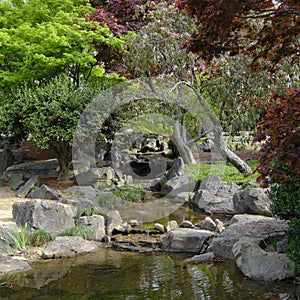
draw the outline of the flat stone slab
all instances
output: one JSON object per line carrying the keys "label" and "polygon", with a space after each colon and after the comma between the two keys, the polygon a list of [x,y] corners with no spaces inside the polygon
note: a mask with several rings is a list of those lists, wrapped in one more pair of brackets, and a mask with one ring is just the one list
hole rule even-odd
{"label": "flat stone slab", "polygon": [[2,257],[4,258],[0,258],[0,276],[2,276],[6,275],[20,272],[24,272],[30,270],[31,268],[27,261],[22,258],[10,257]]}
{"label": "flat stone slab", "polygon": [[92,241],[86,241],[81,237],[77,236],[67,237],[57,236],[54,241],[48,243],[45,248],[41,256],[46,259],[63,258],[73,257],[77,255],[88,253],[97,249],[97,244]]}

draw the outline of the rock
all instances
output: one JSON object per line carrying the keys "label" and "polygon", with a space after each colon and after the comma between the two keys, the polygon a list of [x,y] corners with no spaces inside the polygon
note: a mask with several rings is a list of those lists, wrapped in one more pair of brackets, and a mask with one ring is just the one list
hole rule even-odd
{"label": "rock", "polygon": [[218,219],[215,219],[216,226],[216,230],[219,234],[220,233],[225,229],[224,224],[223,222]]}
{"label": "rock", "polygon": [[204,230],[200,230],[185,228],[176,228],[168,233],[163,239],[162,246],[163,250],[171,252],[185,252],[202,253],[206,252],[207,247],[211,239],[215,235],[212,232]]}
{"label": "rock", "polygon": [[60,198],[60,192],[54,189],[47,186],[48,185],[42,184],[41,187],[35,190],[32,190],[27,196],[27,198],[31,198],[49,200],[59,200]]}
{"label": "rock", "polygon": [[202,229],[211,231],[215,231],[217,226],[216,227],[216,223],[209,217],[205,217],[205,219],[200,222],[201,223],[196,224],[196,226],[201,228]]}
{"label": "rock", "polygon": [[168,232],[176,228],[178,228],[178,224],[177,221],[173,220],[170,221],[169,220],[165,226],[165,231]]}
{"label": "rock", "polygon": [[184,163],[182,158],[180,157],[179,157],[174,160],[174,161],[171,168],[168,171],[166,175],[167,180],[169,180],[183,175],[184,173]]}
{"label": "rock", "polygon": [[204,140],[202,144],[199,144],[197,148],[199,149],[197,150],[202,150],[204,152],[211,152],[215,147],[213,139],[209,139],[208,137],[208,139]]}
{"label": "rock", "polygon": [[0,173],[1,173],[5,171],[7,167],[11,166],[14,162],[14,156],[11,150],[7,148],[3,149],[0,149]]}
{"label": "rock", "polygon": [[162,196],[166,196],[166,194],[168,198],[172,199],[177,195],[181,193],[188,193],[193,192],[193,191],[195,184],[190,178],[188,175],[181,175],[183,176],[173,178],[173,179],[168,180],[165,184],[162,185],[161,190],[160,192]]}
{"label": "rock", "polygon": [[164,233],[165,231],[165,229],[163,225],[159,223],[155,223],[154,226],[154,228],[158,230],[159,232]]}
{"label": "rock", "polygon": [[4,176],[0,174],[0,187],[5,186],[9,183],[9,177],[8,176]]}
{"label": "rock", "polygon": [[91,186],[71,186],[65,190],[65,192],[73,196],[76,196],[82,198],[86,198],[90,200],[96,200],[99,195],[100,195],[100,191],[99,191]]}
{"label": "rock", "polygon": [[218,177],[208,177],[203,179],[200,186],[202,188],[196,192],[192,201],[195,206],[202,211],[208,214],[235,214],[236,212],[233,203],[233,198],[234,194],[241,190],[239,186],[233,183],[228,183],[224,182]]}
{"label": "rock", "polygon": [[139,224],[138,220],[134,219],[133,219],[129,221],[129,224],[133,227],[135,227],[139,225]]}
{"label": "rock", "polygon": [[9,183],[11,190],[16,191],[20,188],[20,186],[24,184],[24,181],[22,173],[12,173],[10,177],[9,178]]}
{"label": "rock", "polygon": [[42,253],[42,257],[46,259],[60,258],[64,258],[73,257],[80,254],[88,253],[97,249],[97,244],[92,241],[86,241],[81,237],[77,236],[67,237],[57,236],[55,240],[48,243]]}
{"label": "rock", "polygon": [[114,210],[107,213],[107,218],[106,231],[108,235],[111,235],[115,227],[120,226],[122,226],[123,221],[122,220],[121,216],[118,210]]}
{"label": "rock", "polygon": [[120,235],[114,236],[113,240],[113,246],[118,250],[126,251],[145,252],[150,252],[160,250],[161,242],[161,238],[143,234],[133,234],[135,235],[130,234],[130,235],[123,236],[125,235]]}
{"label": "rock", "polygon": [[48,160],[36,162],[29,162],[13,165],[7,168],[5,172],[6,174],[10,176],[14,173],[21,173],[25,179],[31,178],[35,176],[39,176],[41,178],[57,178],[58,174],[58,167],[59,167],[57,159],[50,159]]}
{"label": "rock", "polygon": [[22,258],[14,257],[2,257],[4,258],[0,258],[0,276],[2,276],[6,275],[20,272],[24,272],[30,270],[31,268],[27,261]]}
{"label": "rock", "polygon": [[241,191],[240,191],[234,195],[233,199],[233,203],[235,208],[238,213],[255,214],[259,215],[272,216],[272,214],[270,210],[270,206],[271,202],[269,198],[266,193],[266,189],[256,188],[252,188]]}
{"label": "rock", "polygon": [[179,224],[179,227],[182,228],[194,228],[194,227],[193,223],[187,220],[185,220]]}
{"label": "rock", "polygon": [[25,182],[25,184],[19,187],[16,193],[16,197],[19,197],[23,198],[27,196],[32,190],[35,186],[39,185],[39,178],[38,176],[34,176]]}
{"label": "rock", "polygon": [[236,242],[245,237],[249,238],[261,246],[265,245],[265,241],[266,241],[271,237],[269,236],[277,237],[280,239],[285,236],[285,231],[287,228],[287,222],[273,218],[264,216],[254,215],[245,215],[236,215],[232,218],[230,223],[228,227],[220,234],[213,238],[208,248],[208,251],[213,253],[217,256],[224,259],[233,259],[232,247]]}
{"label": "rock", "polygon": [[214,257],[215,257],[213,253],[203,253],[205,254],[196,255],[190,258],[184,260],[183,262],[186,263],[200,263],[208,261],[214,259]]}
{"label": "rock", "polygon": [[234,244],[232,249],[235,260],[237,265],[245,276],[255,280],[273,281],[278,280],[282,280],[293,277],[295,268],[294,262],[287,258],[286,254],[280,254],[276,252],[267,252],[262,249],[252,240],[246,239],[242,239]]}
{"label": "rock", "polygon": [[96,168],[92,168],[87,171],[76,174],[76,182],[77,182],[79,186],[92,186],[97,183],[100,179],[100,175],[98,169]]}
{"label": "rock", "polygon": [[92,239],[96,241],[102,241],[102,240],[106,235],[105,224],[105,220],[103,216],[99,215],[91,215],[93,216],[88,216],[80,217],[77,222],[77,225],[88,226],[93,230],[93,237]]}
{"label": "rock", "polygon": [[39,200],[30,200],[30,201],[14,203],[13,206],[13,218],[17,224],[23,225],[23,227],[26,222],[30,228],[35,229],[46,229],[54,233],[59,233],[71,227],[75,226],[74,218],[76,217],[76,210],[71,206],[60,203],[56,203]]}

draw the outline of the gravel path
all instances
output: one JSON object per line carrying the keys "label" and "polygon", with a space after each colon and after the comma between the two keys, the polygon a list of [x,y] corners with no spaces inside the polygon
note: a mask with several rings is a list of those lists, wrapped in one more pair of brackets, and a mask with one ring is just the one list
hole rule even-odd
{"label": "gravel path", "polygon": [[12,221],[12,208],[13,204],[17,202],[21,202],[26,200],[28,199],[15,197],[15,192],[11,190],[9,186],[3,186],[5,187],[0,187],[0,224],[1,226],[3,222],[8,222]]}

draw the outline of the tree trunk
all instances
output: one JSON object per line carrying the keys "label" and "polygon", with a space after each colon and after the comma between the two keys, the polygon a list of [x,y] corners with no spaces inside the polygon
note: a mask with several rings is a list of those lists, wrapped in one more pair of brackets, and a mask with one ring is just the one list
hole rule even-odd
{"label": "tree trunk", "polygon": [[58,161],[60,169],[59,174],[57,179],[60,180],[68,180],[70,177],[69,168],[72,157],[71,154],[71,148],[68,143],[67,143],[63,141],[57,141],[51,145],[53,150],[56,154],[56,157]]}
{"label": "tree trunk", "polygon": [[242,173],[251,173],[252,171],[251,167],[239,157],[232,151],[228,148],[223,138],[223,136],[222,131],[216,129],[214,137],[214,141],[215,145],[222,157],[232,164],[234,166]]}
{"label": "tree trunk", "polygon": [[195,164],[197,163],[190,148],[187,144],[181,131],[181,126],[185,126],[179,123],[179,121],[175,121],[174,126],[173,124],[174,132],[173,137],[173,141],[177,148],[181,158],[182,158],[185,164]]}

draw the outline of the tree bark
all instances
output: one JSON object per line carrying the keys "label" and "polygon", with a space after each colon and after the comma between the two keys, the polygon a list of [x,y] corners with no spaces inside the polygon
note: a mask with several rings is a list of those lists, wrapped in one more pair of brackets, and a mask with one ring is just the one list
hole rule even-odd
{"label": "tree bark", "polygon": [[214,141],[215,145],[222,157],[232,164],[234,166],[242,173],[251,173],[252,171],[251,167],[244,161],[239,157],[232,151],[229,149],[224,140],[222,131],[216,129],[214,137]]}
{"label": "tree bark", "polygon": [[175,121],[174,126],[173,124],[174,132],[173,137],[173,141],[177,148],[181,158],[182,158],[185,164],[195,164],[197,163],[190,148],[184,139],[184,135],[185,136],[181,131],[181,126],[185,126],[179,123],[179,121]]}

